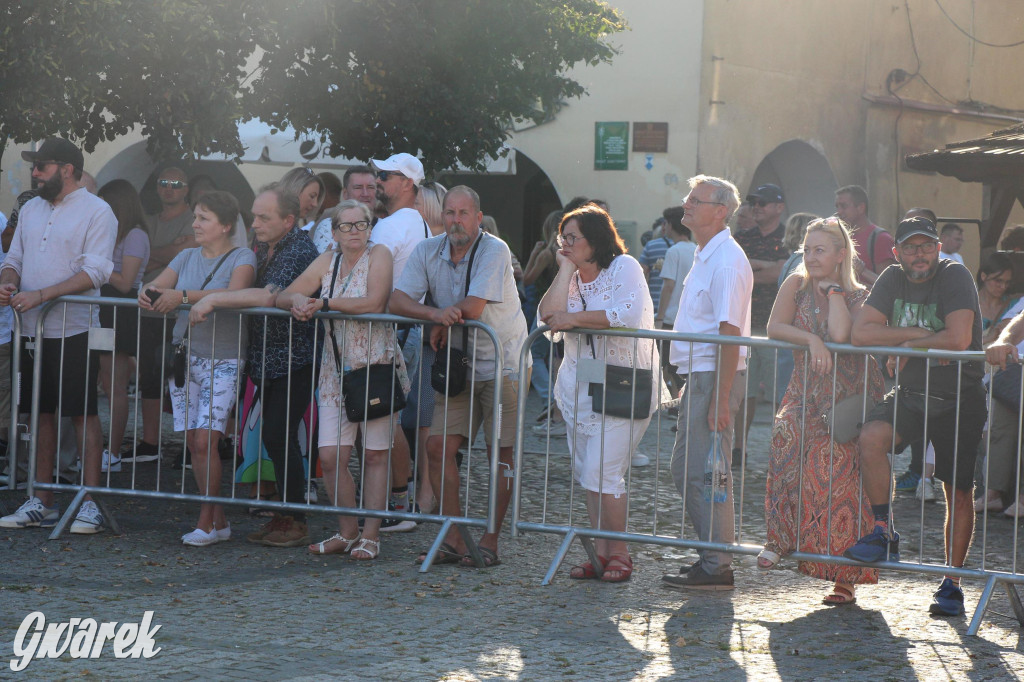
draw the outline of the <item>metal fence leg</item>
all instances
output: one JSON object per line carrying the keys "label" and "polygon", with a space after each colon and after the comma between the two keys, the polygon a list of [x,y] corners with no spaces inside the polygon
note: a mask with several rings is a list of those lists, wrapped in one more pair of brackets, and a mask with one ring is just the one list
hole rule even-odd
{"label": "metal fence leg", "polygon": [[1015,584],[1007,582],[1004,582],[1003,584],[1007,592],[1010,602],[1012,608],[1020,626],[1024,628],[1024,606],[1018,593]]}
{"label": "metal fence leg", "polygon": [[419,573],[426,573],[429,569],[437,555],[443,542],[445,537],[451,528],[452,524],[451,519],[447,519],[442,524],[437,536],[428,551],[419,569]]}
{"label": "metal fence leg", "polygon": [[599,578],[603,576],[604,568],[601,563],[597,554],[595,546],[592,538],[583,535],[580,539],[583,546],[588,556],[589,561],[594,568],[595,572]]}
{"label": "metal fence leg", "polygon": [[111,513],[107,504],[101,499],[95,497],[94,501],[103,516],[104,523],[109,530],[115,535],[119,536],[124,534],[115,516]]}
{"label": "metal fence leg", "polygon": [[967,632],[968,636],[976,636],[978,632],[997,580],[996,576],[989,576],[980,597]]}
{"label": "metal fence leg", "polygon": [[85,489],[79,489],[72,501],[68,506],[65,512],[59,520],[48,538],[50,540],[56,540],[61,536],[75,517],[87,493]]}
{"label": "metal fence leg", "polygon": [[[575,530],[570,530],[566,535],[557,552],[541,584],[544,586],[550,585],[558,569],[566,556],[571,545],[577,534]],[[593,551],[592,547],[588,554]]]}

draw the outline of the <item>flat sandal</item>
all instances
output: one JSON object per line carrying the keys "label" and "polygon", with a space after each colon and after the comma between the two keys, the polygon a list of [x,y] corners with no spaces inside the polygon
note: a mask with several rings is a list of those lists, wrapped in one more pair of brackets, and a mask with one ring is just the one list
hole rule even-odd
{"label": "flat sandal", "polygon": [[[349,554],[360,539],[360,536],[350,539],[346,538],[337,533],[329,538],[318,543],[309,545],[307,548],[308,553],[316,555],[341,554]],[[339,541],[343,544],[340,549],[332,550],[327,550],[326,545],[335,540]]]}

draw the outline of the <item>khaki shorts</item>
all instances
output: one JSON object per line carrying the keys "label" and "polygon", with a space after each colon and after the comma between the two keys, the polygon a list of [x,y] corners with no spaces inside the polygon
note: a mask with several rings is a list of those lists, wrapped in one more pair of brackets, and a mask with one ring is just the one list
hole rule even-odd
{"label": "khaki shorts", "polygon": [[[459,435],[473,441],[482,421],[484,428],[485,441],[490,445],[493,431],[494,382],[477,380],[458,395],[445,400],[444,396],[439,393],[435,394],[435,401],[430,436]],[[499,443],[500,447],[514,447],[518,412],[518,392],[519,382],[505,377],[502,382]],[[472,390],[472,429],[469,425],[471,388]],[[528,369],[524,385],[529,386],[530,373]]]}

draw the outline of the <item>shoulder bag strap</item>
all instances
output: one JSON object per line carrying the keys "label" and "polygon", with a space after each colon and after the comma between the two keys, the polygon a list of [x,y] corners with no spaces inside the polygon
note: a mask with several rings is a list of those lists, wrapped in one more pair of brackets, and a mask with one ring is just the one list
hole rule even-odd
{"label": "shoulder bag strap", "polygon": [[868,249],[868,254],[871,261],[871,269],[876,275],[879,274],[876,268],[875,246],[878,234],[880,228],[873,230],[869,238]]}
{"label": "shoulder bag strap", "polygon": [[[471,250],[467,266],[464,298],[468,298],[468,294],[474,261],[476,252],[481,242],[484,238],[486,233],[481,231],[478,235],[478,237]],[[464,325],[463,330],[462,348],[463,352],[468,354],[468,327]]]}
{"label": "shoulder bag strap", "polygon": [[215,265],[199,289],[202,290],[211,282],[214,276],[224,262],[232,253],[238,249],[238,247],[234,247],[222,256]]}
{"label": "shoulder bag strap", "polygon": [[[341,364],[340,355],[334,330],[333,323],[331,320],[325,320],[325,325],[331,338],[337,369],[340,376],[343,372],[343,365]],[[333,298],[335,283],[337,279],[343,254],[338,252],[335,257],[334,262],[329,290],[328,298]],[[367,249],[357,262],[350,272],[345,282],[339,295],[343,295],[347,289],[351,281],[355,269],[364,257],[369,257],[369,249]]]}

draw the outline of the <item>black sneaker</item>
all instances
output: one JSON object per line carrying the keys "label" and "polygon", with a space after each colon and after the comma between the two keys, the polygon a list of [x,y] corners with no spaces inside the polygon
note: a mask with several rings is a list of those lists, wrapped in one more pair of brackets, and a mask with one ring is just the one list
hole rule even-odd
{"label": "black sneaker", "polygon": [[662,576],[662,580],[665,586],[675,589],[688,589],[710,591],[734,590],[734,575],[731,569],[719,574],[712,575],[707,573],[702,569],[692,569],[683,574],[667,574]]}
{"label": "black sneaker", "polygon": [[171,468],[174,470],[179,471],[183,469],[190,470],[192,469],[191,452],[186,448],[183,456],[181,455],[173,457],[171,461]]}
{"label": "black sneaker", "polygon": [[129,447],[121,451],[120,456],[121,462],[129,462],[142,463],[156,461],[159,457],[159,446],[143,441],[139,441],[134,448]]}

